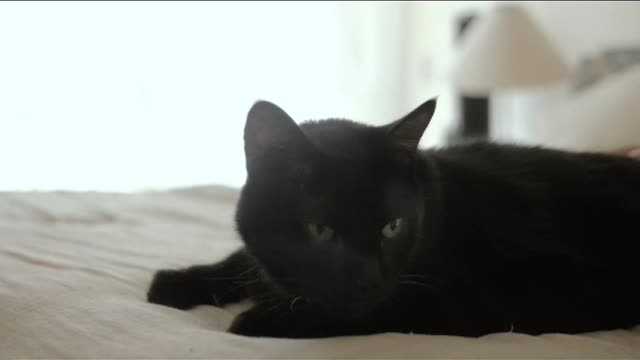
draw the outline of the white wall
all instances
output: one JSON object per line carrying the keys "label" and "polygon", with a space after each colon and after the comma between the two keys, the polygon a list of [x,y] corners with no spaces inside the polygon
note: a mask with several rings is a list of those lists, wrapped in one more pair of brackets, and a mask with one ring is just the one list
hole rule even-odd
{"label": "white wall", "polygon": [[354,113],[340,88],[341,44],[336,3],[156,2],[0,2],[0,190],[59,189],[88,190],[133,190],[212,183],[240,186],[245,178],[242,136],[245,115],[254,100],[264,98],[278,103],[297,119]]}
{"label": "white wall", "polygon": [[569,63],[576,64],[583,56],[596,54],[608,47],[625,46],[640,46],[640,2],[634,1],[531,1],[525,2],[532,15],[563,53]]}

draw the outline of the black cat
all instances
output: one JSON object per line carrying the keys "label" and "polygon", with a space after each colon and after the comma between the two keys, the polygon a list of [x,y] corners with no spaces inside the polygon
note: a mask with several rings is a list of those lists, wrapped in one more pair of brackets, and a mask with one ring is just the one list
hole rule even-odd
{"label": "black cat", "polygon": [[432,99],[401,119],[386,126],[372,127],[345,120],[327,120],[297,124],[282,110],[269,102],[257,102],[248,113],[244,137],[248,176],[237,207],[237,228],[246,246],[218,264],[157,272],[148,294],[150,302],[186,309],[202,304],[221,306],[250,298],[256,304],[234,320],[230,332],[254,336],[291,337],[318,337],[393,332],[479,336],[488,333],[510,331],[532,334],[548,332],[573,333],[631,327],[640,323],[640,162],[627,158],[601,154],[564,152],[538,148],[476,142],[437,150],[419,151],[417,145],[436,108]]}

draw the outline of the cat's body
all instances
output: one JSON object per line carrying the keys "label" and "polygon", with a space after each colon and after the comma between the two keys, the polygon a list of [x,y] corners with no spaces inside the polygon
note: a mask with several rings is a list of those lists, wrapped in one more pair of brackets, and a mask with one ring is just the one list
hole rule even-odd
{"label": "cat's body", "polygon": [[388,332],[406,332],[476,336],[494,332],[513,331],[534,334],[546,332],[572,333],[630,327],[640,323],[640,223],[640,163],[631,159],[600,154],[574,153],[477,142],[438,150],[418,151],[416,146],[430,118],[435,104],[427,103],[403,119],[380,129],[338,120],[308,123],[298,128],[280,109],[263,104],[252,109],[244,132],[249,176],[237,208],[238,229],[246,246],[219,264],[158,273],[150,290],[149,301],[185,309],[201,304],[223,305],[250,298],[257,304],[235,320],[230,331],[247,335],[287,337],[317,337]]}

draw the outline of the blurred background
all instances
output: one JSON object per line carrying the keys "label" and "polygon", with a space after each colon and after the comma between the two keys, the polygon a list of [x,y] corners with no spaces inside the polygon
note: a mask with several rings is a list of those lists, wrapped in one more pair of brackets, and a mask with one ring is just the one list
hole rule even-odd
{"label": "blurred background", "polygon": [[444,146],[471,138],[490,138],[501,141],[544,145],[569,149],[605,150],[640,143],[638,97],[640,86],[637,64],[640,60],[640,2],[442,2],[0,2],[0,190],[138,191],[205,184],[241,186],[245,179],[242,131],[247,111],[253,102],[261,98],[277,103],[298,121],[331,117],[348,118],[376,125],[397,119],[430,97],[439,96],[438,111],[421,144],[424,148]]}

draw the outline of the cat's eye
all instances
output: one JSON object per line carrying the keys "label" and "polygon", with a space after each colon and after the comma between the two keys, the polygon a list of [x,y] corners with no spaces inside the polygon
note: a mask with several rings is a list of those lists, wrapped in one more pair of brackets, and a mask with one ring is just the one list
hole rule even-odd
{"label": "cat's eye", "polygon": [[306,227],[308,233],[312,239],[317,242],[322,243],[329,241],[333,237],[334,233],[333,229],[329,226],[318,224],[307,224]]}
{"label": "cat's eye", "polygon": [[404,227],[405,221],[401,218],[399,218],[392,221],[385,225],[382,231],[383,236],[388,239],[392,239],[398,236],[402,231]]}

